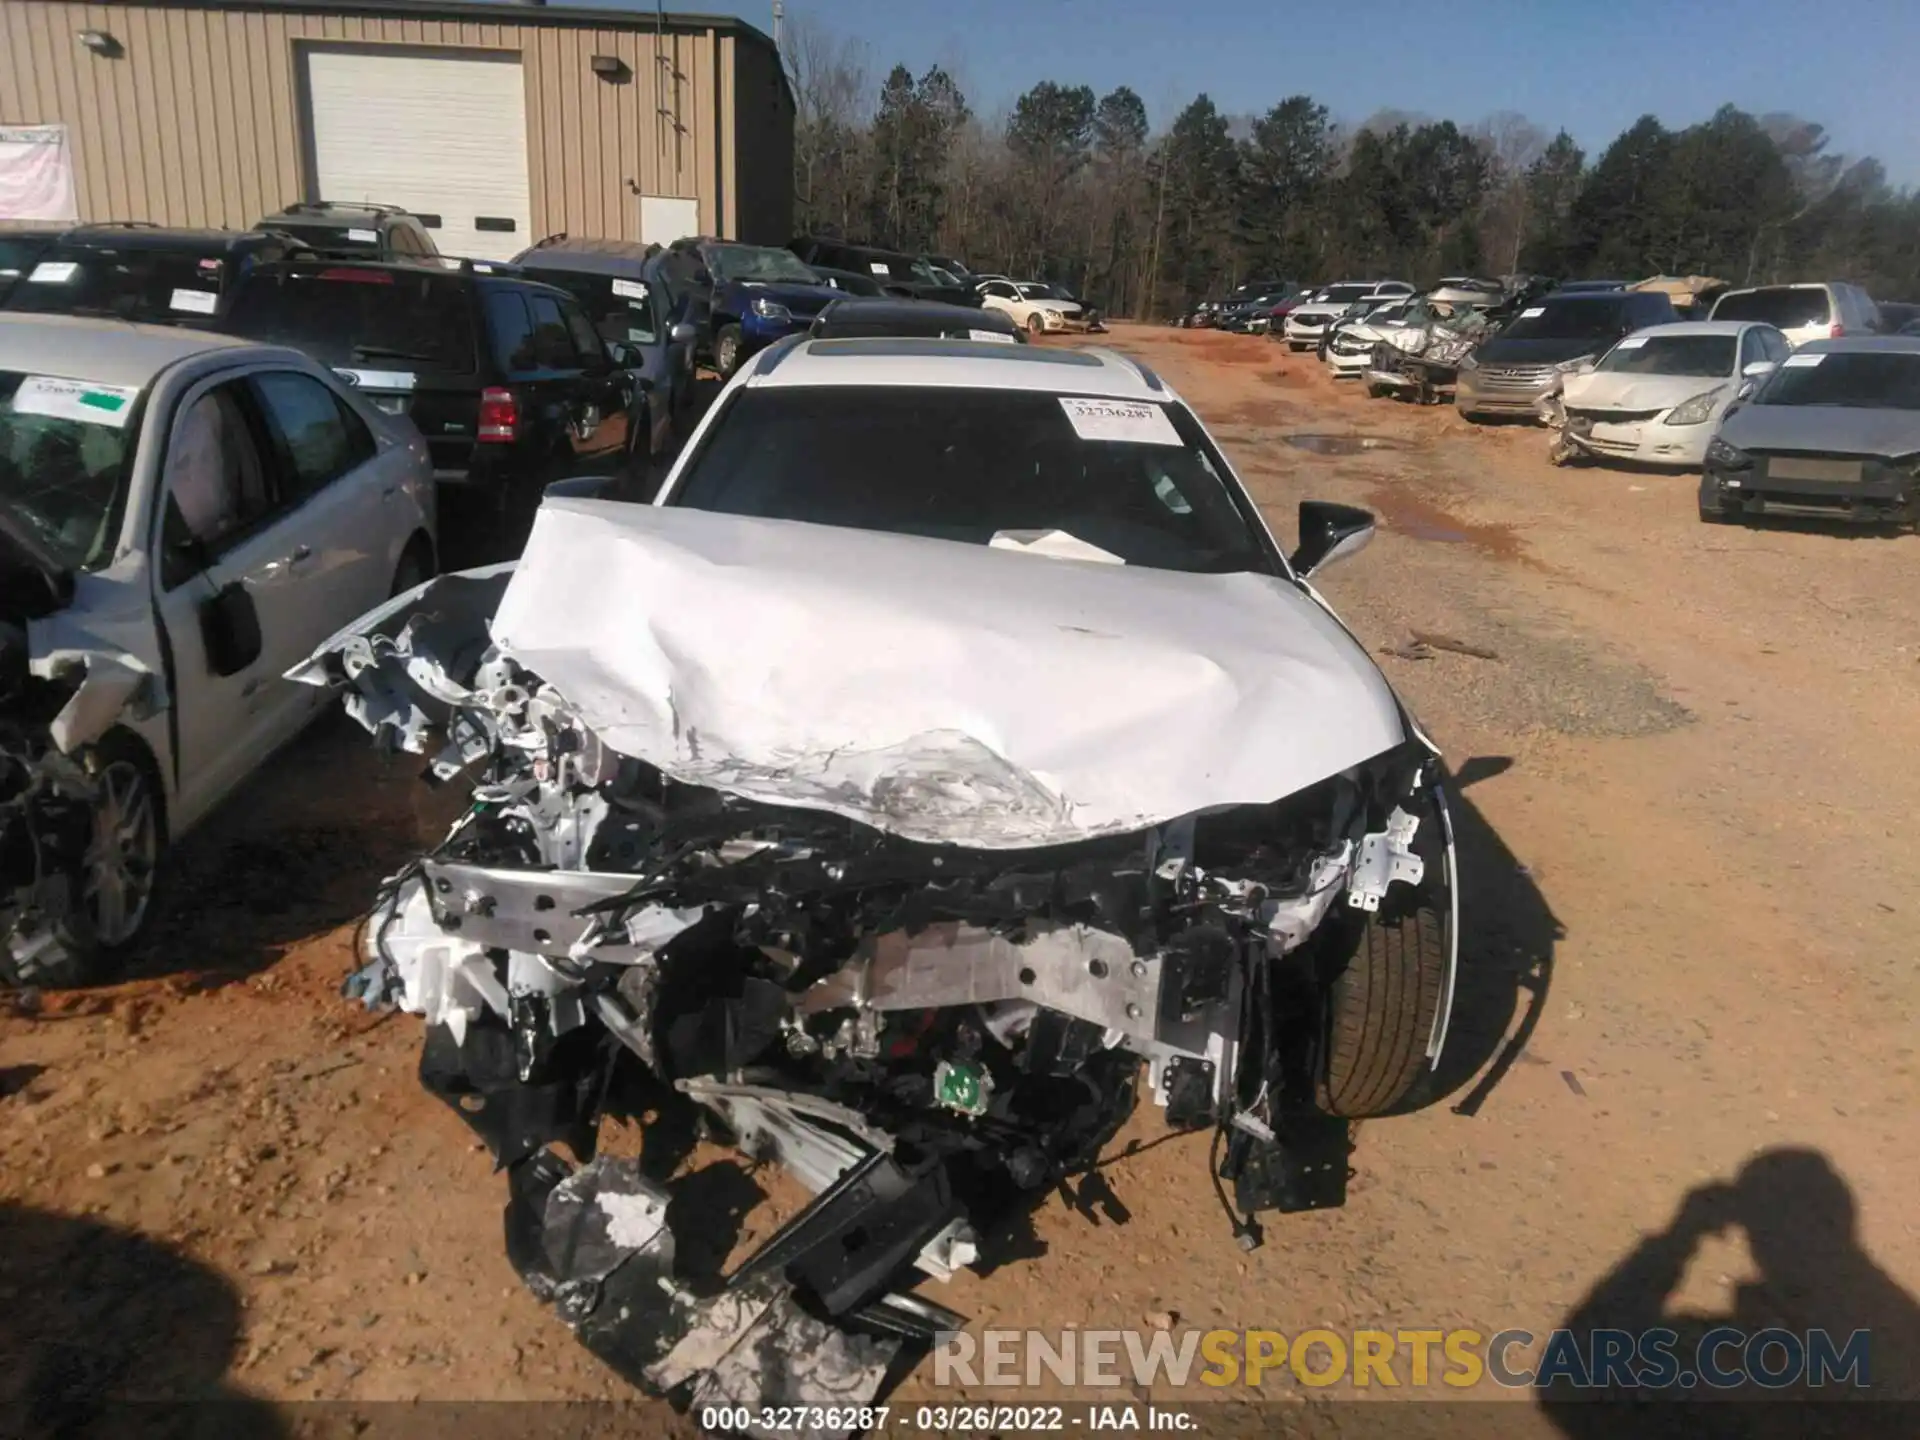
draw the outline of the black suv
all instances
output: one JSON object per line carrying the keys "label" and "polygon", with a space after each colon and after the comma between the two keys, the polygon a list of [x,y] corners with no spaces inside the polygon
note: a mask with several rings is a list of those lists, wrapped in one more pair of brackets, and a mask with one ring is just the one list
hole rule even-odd
{"label": "black suv", "polygon": [[216,325],[239,282],[255,267],[310,253],[295,239],[278,233],[164,228],[133,221],[72,226],[40,250],[7,292],[3,309],[14,312],[75,315],[205,328]]}
{"label": "black suv", "polygon": [[929,300],[978,308],[982,302],[976,288],[956,282],[953,276],[918,257],[873,246],[856,244],[829,237],[803,236],[789,242],[788,249],[806,263],[829,269],[871,275],[886,293],[901,298]]}
{"label": "black suv", "polygon": [[334,369],[382,410],[408,416],[427,441],[443,497],[468,494],[505,520],[509,538],[529,522],[546,484],[575,475],[619,473],[648,447],[644,381],[618,365],[586,312],[566,291],[527,279],[512,266],[466,260],[456,269],[376,262],[311,260],[257,269],[242,285],[220,328],[239,337],[296,347]]}
{"label": "black suv", "polygon": [[393,260],[429,261],[438,259],[440,253],[428,230],[439,227],[440,216],[415,214],[397,206],[360,202],[319,201],[294,202],[276,214],[263,218],[256,227],[294,235],[315,252],[329,256]]}

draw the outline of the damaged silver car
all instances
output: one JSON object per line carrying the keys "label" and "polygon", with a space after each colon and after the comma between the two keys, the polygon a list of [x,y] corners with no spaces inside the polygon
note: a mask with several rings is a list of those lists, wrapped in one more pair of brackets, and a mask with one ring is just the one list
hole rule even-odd
{"label": "damaged silver car", "polygon": [[[425,756],[430,781],[470,785],[470,803],[440,845],[388,881],[372,910],[354,994],[425,1018],[422,1080],[486,1141],[509,1180],[508,1247],[518,1270],[596,1352],[641,1386],[703,1407],[739,1401],[850,1405],[872,1400],[903,1351],[960,1322],[913,1287],[965,1265],[1003,1219],[1093,1163],[1145,1093],[1175,1129],[1212,1131],[1208,1175],[1239,1244],[1260,1243],[1260,1214],[1343,1204],[1352,1120],[1416,1106],[1445,1039],[1458,935],[1456,864],[1438,755],[1307,579],[1370,536],[1366,512],[1308,501],[1288,558],[1191,410],[1146,367],[1115,355],[910,338],[784,341],[743,368],[700,426],[652,506],[549,497],[519,565],[443,578],[381,609],[325,645],[299,677],[344,687],[348,709],[386,744]],[[629,1160],[595,1155],[603,1116],[640,1116],[664,1090],[751,1158],[779,1161],[817,1198],[731,1275],[702,1284],[680,1272],[664,1188]]]}
{"label": "damaged silver car", "polygon": [[432,467],[417,432],[392,425],[303,355],[187,331],[66,317],[0,316],[0,981],[60,986],[87,982],[136,940],[153,911],[165,846],[192,828],[320,710],[316,695],[280,677],[341,623],[434,573]]}

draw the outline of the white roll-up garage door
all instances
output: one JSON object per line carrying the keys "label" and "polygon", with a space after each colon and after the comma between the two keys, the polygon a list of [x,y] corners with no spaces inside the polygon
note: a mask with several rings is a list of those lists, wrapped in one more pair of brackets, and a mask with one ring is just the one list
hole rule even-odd
{"label": "white roll-up garage door", "polygon": [[306,50],[305,75],[316,197],[332,201],[366,200],[395,205],[441,221],[431,232],[442,253],[505,260],[532,244],[524,82],[518,56],[397,48],[314,48]]}

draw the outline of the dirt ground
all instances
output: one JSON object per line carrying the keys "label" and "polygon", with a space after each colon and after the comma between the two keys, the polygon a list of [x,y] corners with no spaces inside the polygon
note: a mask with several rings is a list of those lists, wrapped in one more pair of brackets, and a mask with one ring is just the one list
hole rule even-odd
{"label": "dirt ground", "polygon": [[[1875,1380],[1912,1384],[1920,1340],[1920,1146],[1914,1145],[1920,850],[1907,826],[1920,807],[1920,538],[1796,526],[1704,527],[1694,516],[1693,476],[1547,465],[1542,431],[1468,426],[1451,411],[1373,400],[1265,339],[1123,326],[1109,341],[1151,362],[1205,417],[1286,542],[1307,496],[1370,506],[1383,524],[1369,551],[1326,575],[1323,588],[1446,752],[1457,775],[1465,873],[1463,983],[1436,1106],[1360,1128],[1346,1209],[1270,1220],[1261,1250],[1238,1251],[1207,1185],[1204,1136],[1126,1151],[1161,1134],[1153,1114],[1136,1118],[1087,1196],[1049,1199],[1007,1262],[932,1291],[978,1326],[1505,1329],[1723,1314],[1746,1326],[1874,1328]],[[290,1400],[630,1398],[522,1287],[501,1250],[502,1183],[456,1118],[417,1089],[418,1021],[369,1015],[337,998],[359,912],[380,876],[441,829],[445,805],[341,720],[310,735],[180,852],[177,899],[130,980],[80,996],[0,997],[0,1412],[76,1394]],[[772,1226],[744,1171],[728,1186],[689,1198],[746,1244]],[[1552,1417],[1528,1410],[1525,1433],[1558,1434]],[[934,1393],[924,1365],[900,1397]]]}

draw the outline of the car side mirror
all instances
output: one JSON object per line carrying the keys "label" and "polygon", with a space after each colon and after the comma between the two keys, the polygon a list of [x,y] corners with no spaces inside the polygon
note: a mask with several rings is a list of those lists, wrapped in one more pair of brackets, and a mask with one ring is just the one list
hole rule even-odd
{"label": "car side mirror", "polygon": [[669,337],[672,342],[678,344],[689,344],[694,342],[698,336],[697,328],[692,324],[685,321],[674,323],[669,333]]}
{"label": "car side mirror", "polygon": [[212,673],[221,677],[231,676],[248,668],[261,657],[263,645],[257,610],[251,596],[242,583],[236,581],[229,584],[201,604],[199,615],[204,652]]}
{"label": "car side mirror", "polygon": [[1304,579],[1359,552],[1372,539],[1376,526],[1375,517],[1366,509],[1332,502],[1308,500],[1300,502],[1298,514],[1299,544],[1288,562],[1296,576]]}
{"label": "car side mirror", "polygon": [[1758,380],[1774,372],[1777,367],[1775,362],[1764,360],[1749,363],[1743,368],[1742,375],[1751,380]]}

